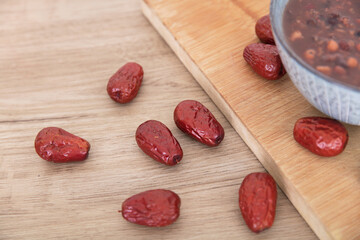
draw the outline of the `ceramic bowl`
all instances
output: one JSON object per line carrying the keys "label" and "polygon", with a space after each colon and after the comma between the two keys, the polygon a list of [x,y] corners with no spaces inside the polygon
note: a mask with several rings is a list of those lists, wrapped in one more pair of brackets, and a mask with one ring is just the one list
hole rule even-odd
{"label": "ceramic bowl", "polygon": [[298,56],[294,52],[287,43],[283,28],[283,12],[289,0],[271,0],[270,14],[274,38],[284,65],[293,83],[303,96],[317,109],[327,115],[333,118],[346,123],[354,125],[360,125],[360,91],[354,87],[343,84],[317,71],[309,65]]}

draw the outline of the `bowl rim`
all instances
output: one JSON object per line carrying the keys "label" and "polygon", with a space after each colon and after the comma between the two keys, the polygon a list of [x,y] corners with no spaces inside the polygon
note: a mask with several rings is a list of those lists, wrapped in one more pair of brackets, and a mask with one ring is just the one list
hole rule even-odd
{"label": "bowl rim", "polygon": [[[283,18],[284,12],[280,15],[279,16],[274,14],[275,5],[275,1],[280,1],[278,0],[271,0],[270,9],[270,15],[271,23],[274,23],[273,19],[280,16],[281,18],[281,26],[276,26],[275,24],[271,24],[273,33],[276,37],[276,38],[280,43],[280,44],[290,57],[292,58],[304,68],[325,81],[347,89],[358,94],[359,92],[360,94],[360,87],[356,87],[350,84],[348,84],[334,78],[332,78],[318,71],[299,57],[289,46],[286,39],[282,39],[280,36],[278,28],[283,26]],[[288,4],[289,0],[286,5]]]}

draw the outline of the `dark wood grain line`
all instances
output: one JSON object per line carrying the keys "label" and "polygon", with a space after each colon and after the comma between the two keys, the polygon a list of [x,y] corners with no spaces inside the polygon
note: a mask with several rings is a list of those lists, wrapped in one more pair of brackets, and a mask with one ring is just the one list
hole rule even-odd
{"label": "dark wood grain line", "polygon": [[[206,191],[211,190],[222,188],[237,186],[240,186],[238,182],[234,182],[236,183],[230,183],[232,184],[218,186],[206,188],[200,190],[196,189],[189,191],[185,191],[181,193],[183,194],[190,194],[196,192]],[[189,186],[193,186],[193,184],[189,184]]]}
{"label": "dark wood grain line", "polygon": [[0,124],[7,123],[16,123],[33,122],[41,121],[58,120],[70,119],[79,118],[88,117],[88,115],[82,115],[78,116],[66,116],[62,117],[46,118],[30,119],[14,120],[10,120],[0,121]]}
{"label": "dark wood grain line", "polygon": [[256,21],[257,21],[259,17],[258,16],[256,13],[245,7],[243,3],[239,0],[231,0],[232,3],[243,10],[245,12],[253,19]]}

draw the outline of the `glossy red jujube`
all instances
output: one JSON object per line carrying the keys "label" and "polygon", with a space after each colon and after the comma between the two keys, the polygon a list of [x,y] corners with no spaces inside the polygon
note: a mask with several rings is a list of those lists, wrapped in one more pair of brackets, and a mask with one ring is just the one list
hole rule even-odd
{"label": "glossy red jujube", "polygon": [[243,217],[250,230],[256,233],[260,232],[271,227],[274,221],[275,217],[277,197],[277,193],[276,184],[272,176],[267,173],[252,173],[247,175],[243,181],[239,190],[239,206]]}
{"label": "glossy red jujube", "polygon": [[145,122],[139,126],[136,132],[136,140],[138,145],[142,150],[145,153],[155,160],[159,162],[170,166],[175,165],[180,162],[183,156],[183,152],[181,147],[176,138],[172,134],[170,130],[162,123],[158,121],[154,120],[150,120]]}
{"label": "glossy red jujube", "polygon": [[263,43],[270,44],[274,45],[275,43],[272,31],[270,17],[271,16],[267,15],[265,16],[264,16],[257,21],[255,28],[256,34],[258,37]]}
{"label": "glossy red jujube", "polygon": [[298,120],[294,127],[293,134],[295,139],[298,143],[312,152],[318,155],[328,157],[335,156],[341,153],[345,148],[347,144],[348,140],[348,133],[346,129],[339,121],[328,118],[318,117],[306,117]]}
{"label": "glossy red jujube", "polygon": [[256,73],[265,78],[269,80],[276,80],[280,78],[286,74],[286,71],[282,63],[277,47],[273,45],[261,43],[255,43],[247,46],[244,51],[243,56],[245,60],[252,68]]}
{"label": "glossy red jujube", "polygon": [[90,145],[87,141],[64,130],[60,128],[54,127],[49,127],[41,130],[36,137],[35,142],[35,148],[38,155],[45,160],[56,163],[62,163],[76,161],[82,161],[86,159],[88,155],[90,149]]}
{"label": "glossy red jujube", "polygon": [[144,73],[142,68],[138,63],[130,62],[121,67],[109,80],[107,87],[107,91],[109,96],[115,101],[119,103],[127,103],[134,99],[137,95],[142,82]]}
{"label": "glossy red jujube", "polygon": [[169,190],[156,189],[158,190],[151,190],[140,193],[133,196],[129,198],[123,202],[121,211],[123,218],[132,223],[153,227],[161,227],[166,226],[171,224],[177,220],[180,214],[180,209],[181,201],[179,196],[175,193]]}
{"label": "glossy red jujube", "polygon": [[193,138],[202,143],[212,147],[219,145],[224,138],[224,130],[220,123],[216,119],[210,111],[203,105],[199,102],[192,100],[185,100],[178,104],[174,112],[174,120],[178,128],[189,135]]}

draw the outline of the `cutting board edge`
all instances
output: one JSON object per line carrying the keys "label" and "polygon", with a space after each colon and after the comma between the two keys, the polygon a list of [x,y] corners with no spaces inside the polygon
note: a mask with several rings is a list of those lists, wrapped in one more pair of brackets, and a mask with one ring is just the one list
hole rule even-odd
{"label": "cutting board edge", "polygon": [[215,87],[208,79],[198,66],[195,64],[193,60],[176,40],[168,29],[150,6],[146,2],[146,0],[140,0],[143,14],[162,37],[174,52],[187,69],[216,105],[221,111],[229,122],[265,168],[275,179],[277,183],[301,215],[320,239],[333,239],[333,238],[310,207],[305,200],[283,173],[283,172],[274,162],[271,157],[236,115],[232,109],[221,94],[217,91]]}

